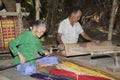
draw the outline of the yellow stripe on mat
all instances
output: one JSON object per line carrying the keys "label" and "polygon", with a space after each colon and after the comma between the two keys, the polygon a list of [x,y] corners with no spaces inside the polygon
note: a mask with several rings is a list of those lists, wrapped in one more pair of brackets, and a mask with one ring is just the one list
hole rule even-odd
{"label": "yellow stripe on mat", "polygon": [[92,74],[88,74],[84,72],[81,72],[70,67],[63,64],[59,64],[56,66],[58,69],[62,69],[76,73],[77,75],[81,74],[82,75],[90,75]]}
{"label": "yellow stripe on mat", "polygon": [[96,72],[96,71],[85,68],[79,66],[73,63],[66,61],[61,63],[64,64],[62,65],[69,66],[71,68],[72,68],[81,72],[83,72],[94,75],[95,76],[107,78],[111,80],[116,80],[103,74],[99,72]]}

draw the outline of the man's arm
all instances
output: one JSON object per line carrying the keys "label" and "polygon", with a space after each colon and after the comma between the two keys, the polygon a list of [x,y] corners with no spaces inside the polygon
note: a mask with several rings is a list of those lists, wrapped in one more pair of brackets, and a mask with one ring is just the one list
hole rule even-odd
{"label": "man's arm", "polygon": [[83,38],[84,38],[90,41],[92,41],[94,40],[90,37],[84,32],[81,33],[81,34]]}
{"label": "man's arm", "polygon": [[57,40],[59,44],[61,50],[64,50],[65,49],[64,44],[62,41],[61,36],[62,38],[62,34],[60,33],[58,33],[57,38]]}
{"label": "man's arm", "polygon": [[58,33],[57,38],[57,40],[59,44],[63,44],[62,39],[61,40],[62,34],[60,33]]}
{"label": "man's arm", "polygon": [[79,34],[83,35],[81,36],[84,38],[92,42],[94,42],[98,44],[99,44],[100,41],[98,40],[93,39],[90,37],[84,32],[83,32]]}

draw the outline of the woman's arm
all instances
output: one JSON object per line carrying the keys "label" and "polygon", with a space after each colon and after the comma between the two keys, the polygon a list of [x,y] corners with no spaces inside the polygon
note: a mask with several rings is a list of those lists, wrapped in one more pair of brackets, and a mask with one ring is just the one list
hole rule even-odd
{"label": "woman's arm", "polygon": [[9,48],[14,56],[19,56],[20,60],[20,63],[24,63],[25,61],[25,59],[21,52],[19,52],[18,47],[20,45],[24,43],[24,40],[22,40],[26,37],[24,35],[26,34],[22,34],[16,38],[15,39],[10,41],[8,44]]}

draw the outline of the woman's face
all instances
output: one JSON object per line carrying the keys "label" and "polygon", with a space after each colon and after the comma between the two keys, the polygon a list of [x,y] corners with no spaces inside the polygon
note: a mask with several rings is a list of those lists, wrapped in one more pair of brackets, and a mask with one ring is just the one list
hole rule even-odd
{"label": "woman's face", "polygon": [[36,33],[35,31],[36,36],[40,38],[44,33],[45,33],[46,29],[45,25],[43,25],[41,26],[37,28],[36,29]]}

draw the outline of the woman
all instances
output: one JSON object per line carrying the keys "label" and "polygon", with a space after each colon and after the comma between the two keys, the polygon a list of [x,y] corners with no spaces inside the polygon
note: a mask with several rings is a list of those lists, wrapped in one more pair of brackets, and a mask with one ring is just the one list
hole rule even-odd
{"label": "woman", "polygon": [[14,57],[13,64],[16,64],[21,63],[21,64],[17,66],[17,70],[21,72],[21,73],[25,75],[34,73],[36,72],[35,61],[31,61],[27,63],[24,62],[30,60],[31,60],[37,57],[39,55],[37,54],[44,55],[49,55],[49,52],[45,52],[42,48],[42,46],[39,39],[45,32],[46,30],[46,26],[45,22],[41,20],[36,20],[38,21],[35,21],[31,27],[30,26],[31,31],[27,31],[23,33],[13,40],[12,39],[9,43],[9,47]]}

